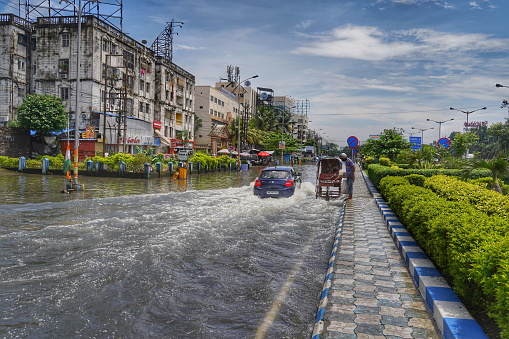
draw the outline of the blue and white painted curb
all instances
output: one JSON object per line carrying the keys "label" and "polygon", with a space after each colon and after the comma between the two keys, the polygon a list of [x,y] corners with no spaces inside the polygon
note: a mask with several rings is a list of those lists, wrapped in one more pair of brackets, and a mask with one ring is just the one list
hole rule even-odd
{"label": "blue and white painted curb", "polygon": [[320,298],[320,301],[318,306],[318,310],[316,314],[315,319],[313,330],[311,337],[313,339],[318,339],[324,328],[324,317],[325,309],[327,305],[328,301],[328,295],[330,287],[331,287],[334,270],[335,259],[339,245],[339,243],[342,233],[344,220],[345,210],[345,200],[343,203],[339,221],[338,226],[336,230],[334,241],[329,261],[327,272],[324,281],[324,283]]}
{"label": "blue and white painted curb", "polygon": [[405,261],[409,271],[415,283],[432,314],[437,324],[445,339],[467,338],[478,339],[488,338],[480,326],[473,318],[453,290],[447,283],[428,257],[422,250],[404,226],[398,219],[377,191],[367,176],[363,173],[364,178],[371,194],[374,198],[383,217],[384,221],[391,236],[402,257]]}

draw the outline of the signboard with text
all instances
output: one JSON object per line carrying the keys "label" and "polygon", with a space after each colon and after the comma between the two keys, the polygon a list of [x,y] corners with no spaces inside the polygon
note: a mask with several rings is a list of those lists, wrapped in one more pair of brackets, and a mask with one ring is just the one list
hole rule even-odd
{"label": "signboard with text", "polygon": [[422,146],[421,139],[421,137],[409,137],[409,141],[411,144],[411,149],[414,151],[420,150]]}

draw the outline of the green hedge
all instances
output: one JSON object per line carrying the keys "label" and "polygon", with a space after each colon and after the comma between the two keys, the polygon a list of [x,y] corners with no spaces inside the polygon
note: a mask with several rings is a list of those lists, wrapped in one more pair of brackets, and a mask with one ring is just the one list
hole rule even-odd
{"label": "green hedge", "polygon": [[444,175],[438,175],[426,180],[424,186],[430,189],[448,200],[462,202],[473,206],[480,211],[487,213],[489,215],[497,215],[505,217],[509,217],[509,198],[494,191],[482,187],[478,185],[461,181],[455,178],[448,177]]}
{"label": "green hedge", "polygon": [[429,177],[440,174],[457,177],[464,177],[468,175],[468,178],[472,179],[476,179],[484,177],[490,177],[492,176],[490,171],[485,169],[477,169],[470,172],[464,170],[452,169],[405,169],[394,167],[389,167],[376,164],[371,164],[368,168],[368,175],[372,183],[378,188],[381,178],[388,176],[404,176],[412,174],[417,174]]}
{"label": "green hedge", "polygon": [[419,182],[416,176],[395,177],[385,176],[380,182],[380,192],[391,208],[419,244],[446,277],[450,278],[452,286],[465,303],[485,312],[496,321],[501,330],[501,338],[509,338],[509,223],[505,209],[487,208],[482,199],[466,199],[467,194],[480,195],[486,199],[491,197],[491,203],[507,206],[509,198],[483,188],[477,192],[475,185],[460,181],[455,177],[440,176],[427,178],[422,187],[410,184],[410,180]]}

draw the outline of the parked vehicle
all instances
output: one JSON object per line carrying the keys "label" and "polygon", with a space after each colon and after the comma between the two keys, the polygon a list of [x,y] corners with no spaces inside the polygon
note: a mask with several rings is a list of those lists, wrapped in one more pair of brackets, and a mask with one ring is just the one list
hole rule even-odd
{"label": "parked vehicle", "polygon": [[264,198],[271,197],[271,198],[288,197],[292,196],[295,192],[295,188],[300,188],[302,182],[301,177],[301,173],[297,173],[292,167],[284,166],[275,166],[273,167],[267,167],[262,170],[259,176],[255,181],[254,186],[254,195]]}
{"label": "parked vehicle", "polygon": [[331,157],[326,157],[324,158],[320,158],[317,163],[316,182],[315,190],[316,198],[321,198],[327,200],[340,198],[341,194],[341,189],[342,179],[345,175],[342,169],[342,163],[339,158]]}

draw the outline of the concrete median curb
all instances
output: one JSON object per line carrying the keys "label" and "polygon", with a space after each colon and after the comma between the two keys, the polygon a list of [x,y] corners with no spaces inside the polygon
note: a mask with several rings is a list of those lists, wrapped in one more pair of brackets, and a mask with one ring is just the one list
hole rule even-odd
{"label": "concrete median curb", "polygon": [[429,258],[422,250],[380,195],[365,173],[363,172],[364,179],[372,196],[373,196],[386,224],[388,230],[396,246],[405,262],[410,273],[418,289],[426,303],[445,339],[462,338],[472,338],[479,339],[488,338],[479,324],[475,321],[459,298],[445,280]]}

